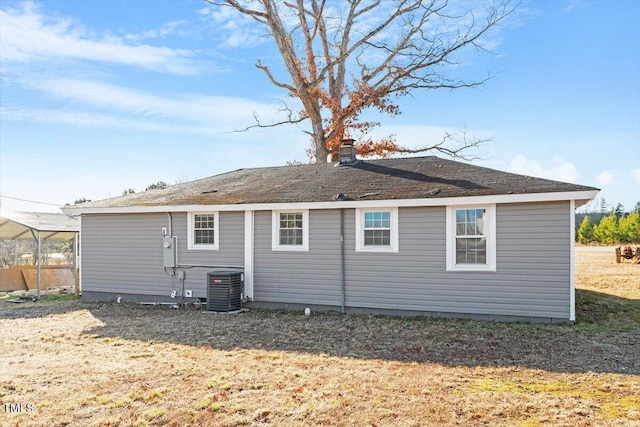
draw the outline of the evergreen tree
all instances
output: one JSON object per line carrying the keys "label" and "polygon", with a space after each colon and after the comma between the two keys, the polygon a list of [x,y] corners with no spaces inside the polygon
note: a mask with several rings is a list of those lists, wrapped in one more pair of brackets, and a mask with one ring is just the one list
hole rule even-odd
{"label": "evergreen tree", "polygon": [[612,212],[619,220],[624,214],[624,206],[620,203],[618,203],[612,211]]}
{"label": "evergreen tree", "polygon": [[602,219],[598,225],[594,227],[594,235],[596,240],[601,243],[609,244],[613,244],[619,242],[619,234],[618,219],[614,213],[612,213]]}
{"label": "evergreen tree", "polygon": [[587,244],[591,243],[595,240],[594,231],[594,226],[589,217],[590,216],[585,216],[578,230],[577,237],[579,243],[583,244]]}
{"label": "evergreen tree", "polygon": [[625,243],[640,243],[640,214],[638,211],[634,211],[634,212],[620,219],[619,224],[619,230],[620,240]]}

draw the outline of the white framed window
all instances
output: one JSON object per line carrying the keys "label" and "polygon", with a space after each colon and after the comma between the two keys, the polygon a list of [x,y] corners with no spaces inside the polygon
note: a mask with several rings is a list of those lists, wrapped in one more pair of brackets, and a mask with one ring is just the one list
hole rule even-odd
{"label": "white framed window", "polygon": [[187,246],[189,250],[219,250],[219,212],[190,212],[187,219],[188,233]]}
{"label": "white framed window", "polygon": [[360,209],[356,209],[356,252],[398,252],[398,208],[382,208]]}
{"label": "white framed window", "polygon": [[272,250],[291,251],[309,251],[309,210],[282,210],[280,211],[272,211]]}
{"label": "white framed window", "polygon": [[447,206],[446,232],[446,271],[496,271],[496,223],[495,204],[490,205],[470,206]]}

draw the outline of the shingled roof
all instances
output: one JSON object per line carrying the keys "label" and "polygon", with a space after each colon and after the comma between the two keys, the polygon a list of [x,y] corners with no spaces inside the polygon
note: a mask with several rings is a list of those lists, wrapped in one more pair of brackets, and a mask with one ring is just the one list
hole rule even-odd
{"label": "shingled roof", "polygon": [[397,158],[365,161],[361,160],[351,164],[326,163],[260,168],[242,169],[169,187],[162,190],[154,190],[82,204],[80,208],[100,208],[123,207],[284,203],[325,202],[337,200],[382,200],[442,198],[518,194],[596,191],[596,188],[504,172],[451,160],[429,156],[427,157]]}

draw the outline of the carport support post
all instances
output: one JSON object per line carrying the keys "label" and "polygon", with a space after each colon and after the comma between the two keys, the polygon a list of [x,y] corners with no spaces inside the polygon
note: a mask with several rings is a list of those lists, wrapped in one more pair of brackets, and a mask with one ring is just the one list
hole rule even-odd
{"label": "carport support post", "polygon": [[77,298],[80,294],[79,281],[78,254],[79,234],[75,233],[73,240],[73,251],[72,249],[73,257],[74,283],[74,293]]}
{"label": "carport support post", "polygon": [[41,292],[41,242],[42,244],[40,232],[39,230],[37,233],[37,288],[36,297],[39,301],[40,298]]}
{"label": "carport support post", "polygon": [[41,282],[41,238],[40,231],[34,232],[34,229],[29,229],[36,243],[37,251],[36,257],[37,267],[37,282],[36,297],[39,301],[40,298]]}

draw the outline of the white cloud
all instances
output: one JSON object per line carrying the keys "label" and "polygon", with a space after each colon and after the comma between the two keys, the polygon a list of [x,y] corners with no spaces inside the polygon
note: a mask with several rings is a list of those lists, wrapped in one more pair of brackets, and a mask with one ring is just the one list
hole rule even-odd
{"label": "white cloud", "polygon": [[200,71],[199,66],[194,60],[195,52],[188,50],[130,44],[120,37],[106,36],[96,36],[69,18],[44,16],[32,3],[24,3],[22,9],[0,9],[0,41],[0,56],[5,64],[9,62],[28,62],[40,60],[58,60],[63,58],[120,64],[156,71],[182,75],[196,74]]}
{"label": "white cloud", "polygon": [[[263,103],[241,98],[187,94],[167,97],[96,82],[73,80],[49,80],[34,86],[48,94],[58,98],[72,101],[86,108],[82,111],[17,107],[0,107],[0,114],[3,120],[16,122],[25,121],[102,128],[212,136],[227,134],[226,138],[230,137],[230,133],[254,124],[253,113],[257,114],[262,123],[272,123],[285,119],[278,110],[280,105]],[[88,112],[86,106],[100,108],[97,112]],[[269,129],[261,129],[260,133],[264,133]]]}
{"label": "white cloud", "polygon": [[640,168],[636,169],[634,169],[628,172],[630,173],[628,174],[631,180],[635,181],[636,183],[640,185]]}
{"label": "white cloud", "polygon": [[164,38],[177,33],[184,34],[178,29],[187,25],[190,22],[186,20],[178,20],[166,23],[157,29],[148,30],[143,32],[137,33],[130,33],[124,36],[125,39],[134,42],[140,42],[143,40],[159,38]]}
{"label": "white cloud", "polygon": [[47,109],[34,109],[2,107],[0,110],[3,120],[12,121],[28,121],[42,123],[62,124],[91,127],[113,129],[122,129],[143,131],[166,132],[177,132],[190,134],[207,135],[212,135],[221,132],[216,132],[212,129],[203,127],[198,127],[169,123],[163,123],[123,118],[105,114],[98,114],[74,111],[66,111]]}
{"label": "white cloud", "polygon": [[204,96],[196,94],[180,94],[164,96],[105,83],[83,80],[61,79],[53,79],[39,82],[32,82],[31,86],[53,97],[72,101],[80,105],[109,109],[122,113],[147,118],[179,119],[186,122],[202,124],[209,128],[218,125],[224,127],[219,131],[230,131],[253,123],[252,116],[254,112],[266,123],[277,118],[279,105],[263,103],[247,99],[221,96]]}
{"label": "white cloud", "polygon": [[601,173],[595,178],[596,183],[601,186],[611,186],[616,184],[616,181],[615,172],[605,171]]}
{"label": "white cloud", "polygon": [[232,48],[245,47],[251,47],[259,45],[266,41],[264,27],[251,18],[241,13],[230,7],[211,6],[199,10],[199,14],[207,18],[211,23],[214,29],[215,36],[222,40],[223,46]]}
{"label": "white cloud", "polygon": [[559,155],[554,155],[550,166],[544,166],[533,159],[528,159],[522,153],[511,160],[509,167],[510,172],[556,180],[573,183],[577,181],[578,177],[578,173],[575,165],[565,160]]}

